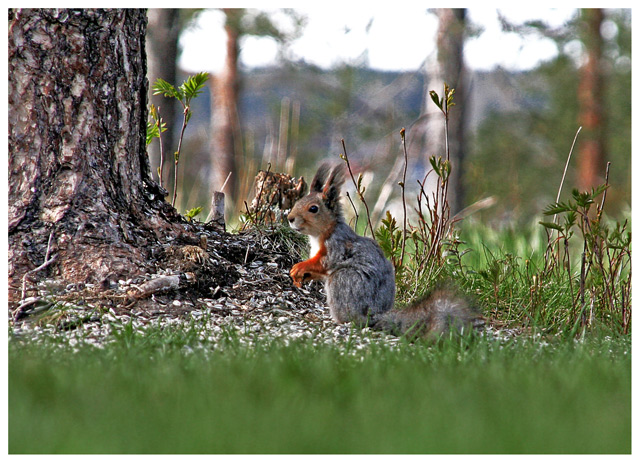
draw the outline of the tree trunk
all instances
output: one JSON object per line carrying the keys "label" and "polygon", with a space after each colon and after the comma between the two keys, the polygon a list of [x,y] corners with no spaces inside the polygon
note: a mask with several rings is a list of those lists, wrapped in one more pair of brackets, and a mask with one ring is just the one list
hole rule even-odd
{"label": "tree trunk", "polygon": [[463,52],[465,33],[466,10],[443,8],[436,11],[439,21],[437,36],[437,59],[427,70],[428,76],[424,95],[425,101],[425,107],[424,111],[427,128],[425,132],[425,153],[427,157],[440,152],[444,158],[445,149],[443,116],[439,109],[431,102],[429,91],[434,90],[442,97],[445,82],[450,88],[455,89],[454,98],[456,105],[450,111],[449,118],[448,137],[450,157],[452,168],[449,183],[448,201],[453,215],[464,207],[464,199],[465,189],[462,181],[465,165],[465,148],[464,143],[465,121],[465,78]]}
{"label": "tree trunk", "polygon": [[44,264],[46,255],[54,259],[51,264],[31,276],[56,278],[68,282],[89,282],[105,286],[115,279],[139,273],[149,259],[149,245],[165,235],[178,233],[177,214],[162,198],[155,183],[150,178],[145,143],[148,83],[146,77],[145,35],[147,23],[145,11],[140,9],[98,10],[17,9],[9,11],[9,200],[8,223],[9,299],[16,301],[24,274]]}
{"label": "tree trunk", "polygon": [[229,173],[231,173],[225,190],[231,198],[235,198],[236,188],[238,174],[236,162],[236,150],[237,136],[239,132],[237,107],[238,103],[238,67],[239,45],[239,20],[243,10],[237,9],[223,9],[227,18],[225,26],[227,37],[225,62],[222,71],[211,79],[212,98],[211,102],[212,145],[211,150],[212,170],[211,185],[212,191],[220,191]]}
{"label": "tree trunk", "polygon": [[580,70],[580,79],[578,91],[579,113],[579,123],[584,129],[579,147],[578,158],[578,184],[580,189],[585,190],[604,182],[605,166],[605,139],[606,135],[605,126],[605,119],[603,99],[604,95],[604,81],[602,59],[602,38],[600,31],[603,19],[603,9],[583,9],[583,40],[586,50],[586,60]]}
{"label": "tree trunk", "polygon": [[[176,62],[178,54],[178,41],[180,30],[180,9],[160,9],[149,9],[148,14],[149,24],[146,39],[148,66],[148,74],[150,86],[159,78],[177,86],[177,67]],[[150,90],[149,95],[150,102],[160,109],[160,114],[168,129],[162,134],[162,138],[165,155],[163,185],[168,189],[167,180],[173,178],[169,171],[173,164],[173,154],[176,149],[174,131],[176,124],[176,113],[177,103],[174,98],[167,98],[162,95],[154,95]],[[157,171],[160,161],[160,149],[158,141],[154,140],[148,147],[152,175],[152,179],[158,179]]]}

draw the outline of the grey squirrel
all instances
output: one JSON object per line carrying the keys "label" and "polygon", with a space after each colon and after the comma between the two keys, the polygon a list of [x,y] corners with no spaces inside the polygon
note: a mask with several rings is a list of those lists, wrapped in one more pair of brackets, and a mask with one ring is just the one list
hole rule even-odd
{"label": "grey squirrel", "polygon": [[340,202],[340,191],[345,179],[345,167],[341,164],[332,167],[330,163],[324,163],[319,168],[311,183],[309,194],[297,201],[288,216],[291,227],[295,230],[309,236],[311,245],[310,258],[293,266],[290,272],[294,285],[301,287],[304,282],[311,280],[324,280],[328,306],[333,320],[338,324],[351,322],[363,327],[367,326],[394,334],[415,337],[434,338],[451,331],[459,331],[483,324],[483,319],[467,301],[450,290],[442,289],[402,310],[394,310],[395,288],[394,268],[374,239],[357,235],[344,219]]}

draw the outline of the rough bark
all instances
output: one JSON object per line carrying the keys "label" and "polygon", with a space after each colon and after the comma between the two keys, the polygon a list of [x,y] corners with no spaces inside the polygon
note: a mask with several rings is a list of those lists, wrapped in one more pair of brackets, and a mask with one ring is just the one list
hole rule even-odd
{"label": "rough bark", "polygon": [[606,150],[606,143],[605,116],[603,100],[604,96],[604,82],[602,58],[602,38],[600,30],[604,16],[603,9],[583,9],[583,40],[586,50],[586,60],[580,70],[580,78],[578,91],[579,113],[579,123],[583,128],[578,154],[578,184],[581,189],[585,190],[604,182]]}
{"label": "rough bark", "polygon": [[34,276],[54,278],[69,282],[87,282],[108,285],[110,281],[140,272],[150,258],[148,245],[164,235],[179,233],[176,212],[162,198],[155,183],[150,179],[145,144],[148,84],[146,74],[145,35],[147,23],[145,11],[137,9],[109,10],[24,9],[9,11],[9,207],[8,211],[9,253],[9,298],[14,301],[18,297],[23,275],[43,264],[51,236],[49,254],[56,260]]}
{"label": "rough bark", "polygon": [[[151,86],[159,78],[177,86],[177,69],[176,62],[178,54],[178,41],[180,30],[180,10],[162,8],[160,9],[149,9],[148,14],[149,23],[146,38],[149,85]],[[173,163],[173,153],[176,147],[172,128],[176,127],[176,118],[177,101],[172,98],[167,98],[162,95],[154,95],[150,90],[149,95],[150,102],[160,109],[160,114],[168,129],[162,135],[165,157],[164,173],[165,187],[169,179],[173,178],[169,171]],[[155,139],[148,148],[152,174],[152,178],[157,180],[157,171],[160,161],[159,143]]]}

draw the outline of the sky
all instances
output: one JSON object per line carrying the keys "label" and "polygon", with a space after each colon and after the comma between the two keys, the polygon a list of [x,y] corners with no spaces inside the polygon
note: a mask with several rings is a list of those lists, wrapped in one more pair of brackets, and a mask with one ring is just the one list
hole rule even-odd
{"label": "sky", "polygon": [[[437,20],[434,14],[427,12],[426,6],[407,3],[399,7],[371,3],[364,11],[360,5],[345,3],[339,7],[296,8],[308,21],[301,37],[290,45],[288,52],[291,57],[325,68],[344,63],[365,62],[371,68],[389,71],[417,71],[426,59],[434,54]],[[466,65],[475,70],[489,70],[499,66],[508,70],[526,70],[535,67],[540,61],[552,58],[556,52],[556,45],[549,39],[522,38],[513,33],[505,33],[500,30],[497,9],[490,7],[467,9],[467,20],[482,29],[480,36],[467,40],[465,47]],[[225,35],[223,29],[223,14],[215,9],[202,12],[198,24],[183,32],[180,42],[183,50],[180,65],[188,72],[216,72],[221,68],[224,57]],[[556,8],[513,7],[500,9],[500,13],[517,24],[530,19],[541,19],[553,26],[559,26],[571,18],[576,10],[571,8]],[[240,60],[248,68],[270,65],[276,62],[278,47],[273,39],[248,37],[241,43]],[[278,8],[267,8],[277,24],[286,29],[291,26],[286,16]]]}

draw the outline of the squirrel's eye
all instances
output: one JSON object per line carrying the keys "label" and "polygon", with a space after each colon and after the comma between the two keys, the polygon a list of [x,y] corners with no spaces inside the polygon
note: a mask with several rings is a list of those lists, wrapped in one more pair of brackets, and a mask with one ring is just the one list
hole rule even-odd
{"label": "squirrel's eye", "polygon": [[313,205],[309,208],[309,212],[313,213],[317,213],[319,209],[317,205]]}

